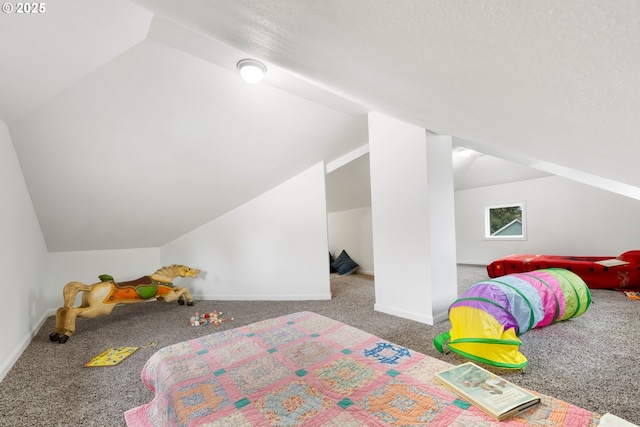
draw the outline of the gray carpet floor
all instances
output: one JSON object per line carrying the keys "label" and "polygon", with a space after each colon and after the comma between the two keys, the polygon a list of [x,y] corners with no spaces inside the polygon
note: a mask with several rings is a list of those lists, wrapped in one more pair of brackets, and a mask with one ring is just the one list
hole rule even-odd
{"label": "gray carpet floor", "polygon": [[[0,426],[125,426],[123,412],[152,400],[153,395],[141,382],[140,373],[146,360],[158,349],[178,342],[298,311],[309,310],[351,325],[395,343],[454,364],[467,361],[454,354],[439,354],[431,342],[435,336],[450,329],[449,321],[431,326],[374,311],[374,278],[365,275],[339,276],[332,275],[332,297],[331,301],[197,301],[193,307],[181,306],[176,303],[153,302],[117,307],[111,315],[92,319],[77,319],[77,333],[65,344],[51,343],[48,336],[54,329],[55,317],[48,318],[30,344],[0,384]],[[640,301],[628,299],[621,291],[592,290],[592,306],[581,317],[523,333],[521,350],[530,360],[525,373],[489,368],[517,384],[599,413],[609,412],[640,425],[640,377],[637,370],[640,365]],[[108,347],[137,346],[141,348],[116,367],[83,368],[85,363]],[[458,269],[459,292],[488,277],[484,267],[460,265]],[[228,321],[219,326],[191,326],[188,318],[197,311],[202,313],[221,310]],[[142,348],[146,343],[157,341],[157,346]]]}

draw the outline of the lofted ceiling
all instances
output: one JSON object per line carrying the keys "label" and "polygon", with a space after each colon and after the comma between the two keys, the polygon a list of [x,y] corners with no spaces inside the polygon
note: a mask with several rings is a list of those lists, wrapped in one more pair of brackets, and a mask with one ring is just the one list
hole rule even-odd
{"label": "lofted ceiling", "polygon": [[[483,153],[456,162],[456,189],[489,184],[505,179],[523,179],[554,173],[640,199],[640,176],[635,159],[640,158],[640,4],[634,0],[509,1],[405,0],[372,2],[365,0],[286,0],[275,2],[232,0],[60,0],[47,4],[45,13],[28,15],[2,13],[0,17],[0,59],[0,119],[8,126],[49,251],[158,247],[236,207],[321,161],[328,163],[368,143],[366,112],[377,111],[440,134],[453,135],[455,143]],[[247,56],[265,62],[269,71],[263,84],[249,86],[239,78],[234,65]],[[349,169],[332,171],[327,189],[335,188],[331,181]],[[489,180],[485,168],[502,171]],[[328,201],[330,211],[345,206]],[[354,174],[363,176],[354,161]]]}

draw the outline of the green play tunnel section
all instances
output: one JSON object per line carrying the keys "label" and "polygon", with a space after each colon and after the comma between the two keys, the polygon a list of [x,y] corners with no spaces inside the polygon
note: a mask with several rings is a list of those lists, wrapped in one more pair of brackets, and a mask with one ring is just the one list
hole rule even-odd
{"label": "green play tunnel section", "polygon": [[442,353],[446,348],[472,360],[504,368],[524,368],[528,363],[526,358],[519,350],[521,342],[518,336],[531,329],[546,326],[556,322],[580,316],[586,311],[591,302],[591,297],[588,287],[580,277],[570,271],[562,269],[546,269],[527,273],[518,273],[476,283],[450,306],[449,315],[452,327],[449,332],[438,335],[434,340],[434,346]]}

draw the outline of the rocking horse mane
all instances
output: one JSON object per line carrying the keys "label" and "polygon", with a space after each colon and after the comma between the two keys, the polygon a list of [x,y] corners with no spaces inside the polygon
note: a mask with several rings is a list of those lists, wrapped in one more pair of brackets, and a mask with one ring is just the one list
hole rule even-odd
{"label": "rocking horse mane", "polygon": [[173,264],[169,266],[165,266],[155,271],[154,274],[157,274],[169,277],[175,277],[179,275],[179,270],[183,268],[190,268],[186,266],[178,264]]}

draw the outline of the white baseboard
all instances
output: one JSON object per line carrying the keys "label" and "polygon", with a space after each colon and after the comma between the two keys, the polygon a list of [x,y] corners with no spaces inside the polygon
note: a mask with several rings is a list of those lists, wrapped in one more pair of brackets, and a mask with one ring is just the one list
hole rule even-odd
{"label": "white baseboard", "polygon": [[434,325],[448,319],[448,311],[436,314],[435,316],[426,316],[422,314],[412,312],[405,310],[376,303],[374,306],[374,310],[399,317],[415,321],[429,325]]}
{"label": "white baseboard", "polygon": [[331,300],[331,293],[325,294],[290,294],[268,295],[248,295],[244,294],[240,295],[193,295],[193,298],[197,300],[208,300],[231,301],[294,301],[317,300]]}
{"label": "white baseboard", "polygon": [[10,356],[0,367],[0,382],[4,379],[7,374],[20,357],[24,351],[28,346],[33,338],[37,333],[40,329],[47,318],[52,315],[56,314],[56,309],[51,309],[44,313],[40,320],[38,322],[31,330],[28,335],[24,338],[18,347],[12,352]]}
{"label": "white baseboard", "polygon": [[372,271],[358,269],[356,272],[357,274],[361,274],[374,276],[374,272]]}
{"label": "white baseboard", "polygon": [[491,263],[488,263],[480,261],[463,261],[459,260],[455,263],[458,265],[466,265],[482,267],[486,267],[486,266]]}

